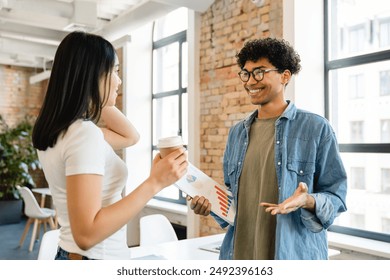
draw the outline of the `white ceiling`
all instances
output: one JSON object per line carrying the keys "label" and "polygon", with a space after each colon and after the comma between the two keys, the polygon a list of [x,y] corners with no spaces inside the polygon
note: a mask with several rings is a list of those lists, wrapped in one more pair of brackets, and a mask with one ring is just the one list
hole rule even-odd
{"label": "white ceiling", "polygon": [[199,12],[204,12],[215,0],[0,0],[0,64],[13,65],[38,68],[45,68],[53,60],[56,49],[60,41],[70,32],[77,29],[81,29],[101,35],[111,41],[115,40],[129,33],[136,28],[161,16],[177,8],[184,6]]}

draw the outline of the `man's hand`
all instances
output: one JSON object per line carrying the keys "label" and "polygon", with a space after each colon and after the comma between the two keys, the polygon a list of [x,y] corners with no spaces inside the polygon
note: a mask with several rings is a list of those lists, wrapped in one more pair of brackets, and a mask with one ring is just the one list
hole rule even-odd
{"label": "man's hand", "polygon": [[197,196],[196,196],[193,198],[187,195],[187,200],[190,201],[191,201],[190,206],[190,207],[194,212],[196,214],[207,216],[210,214],[211,210],[211,204],[209,201],[209,200],[202,196],[201,197]]}
{"label": "man's hand", "polygon": [[308,194],[308,188],[306,184],[302,182],[300,182],[297,188],[292,196],[288,198],[280,204],[274,204],[265,202],[261,202],[260,205],[264,207],[266,212],[270,212],[272,215],[281,214],[287,214],[291,212],[295,211],[300,208],[306,209],[314,213],[315,207],[315,201],[312,196]]}

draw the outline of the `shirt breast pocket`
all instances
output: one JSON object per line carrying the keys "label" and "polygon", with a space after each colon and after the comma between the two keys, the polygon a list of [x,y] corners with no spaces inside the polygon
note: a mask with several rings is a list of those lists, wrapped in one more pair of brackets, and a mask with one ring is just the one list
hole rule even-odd
{"label": "shirt breast pocket", "polygon": [[308,186],[310,191],[313,184],[313,180],[315,171],[315,164],[316,163],[312,162],[297,160],[289,160],[287,163],[287,167],[288,171],[291,181],[296,183],[296,187],[301,182],[305,182]]}

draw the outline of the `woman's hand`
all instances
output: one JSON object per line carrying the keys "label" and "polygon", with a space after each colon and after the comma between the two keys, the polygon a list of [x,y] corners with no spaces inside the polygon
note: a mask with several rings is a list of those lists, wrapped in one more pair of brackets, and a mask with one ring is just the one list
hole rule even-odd
{"label": "woman's hand", "polygon": [[128,147],[133,145],[138,142],[140,137],[138,132],[131,122],[127,118],[119,109],[114,106],[105,106],[102,110],[101,119],[104,123],[105,127],[101,128],[104,134],[105,140],[115,149],[120,149]]}
{"label": "woman's hand", "polygon": [[280,204],[274,204],[265,202],[261,202],[260,205],[264,207],[266,212],[270,212],[271,215],[282,214],[287,214],[291,212],[295,211],[300,208],[304,208],[314,213],[315,207],[315,201],[312,196],[308,194],[308,188],[306,184],[302,182],[300,182],[297,188],[292,196],[288,198]]}
{"label": "woman's hand", "polygon": [[160,190],[166,187],[171,185],[177,181],[186,174],[188,165],[186,151],[184,148],[180,148],[161,159],[160,154],[157,154],[154,159],[153,162],[149,178]]}

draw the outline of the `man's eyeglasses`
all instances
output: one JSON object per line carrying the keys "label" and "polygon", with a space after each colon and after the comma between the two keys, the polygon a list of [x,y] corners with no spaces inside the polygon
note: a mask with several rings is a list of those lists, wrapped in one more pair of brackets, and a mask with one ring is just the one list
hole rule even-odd
{"label": "man's eyeglasses", "polygon": [[272,71],[277,71],[280,69],[265,69],[255,68],[254,70],[250,72],[246,70],[241,70],[238,74],[240,78],[243,82],[248,82],[250,78],[250,75],[252,75],[254,79],[258,82],[262,80],[264,78],[264,74],[269,72]]}

